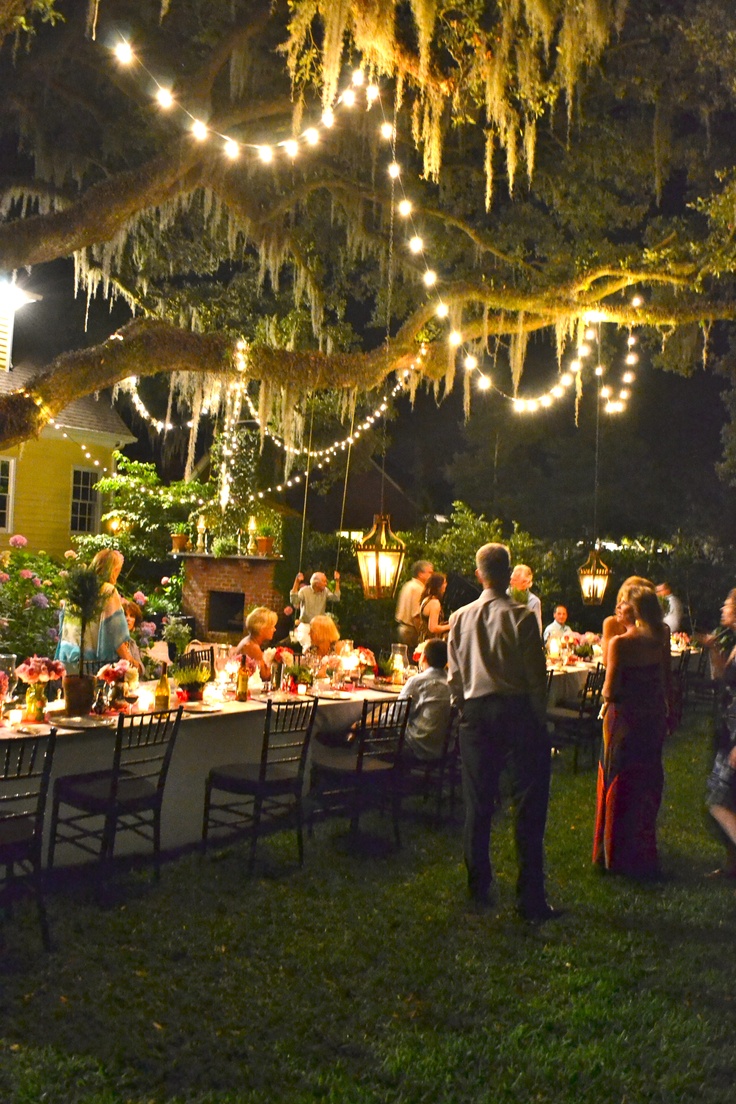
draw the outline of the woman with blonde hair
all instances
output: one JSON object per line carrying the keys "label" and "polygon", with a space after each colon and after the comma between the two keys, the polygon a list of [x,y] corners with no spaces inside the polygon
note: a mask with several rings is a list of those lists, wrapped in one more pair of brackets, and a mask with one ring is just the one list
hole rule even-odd
{"label": "woman with blonde hair", "polygon": [[310,631],[311,643],[304,656],[310,666],[318,666],[317,676],[322,677],[326,668],[325,659],[333,650],[335,645],[339,639],[339,631],[333,619],[328,615],[318,615],[310,621]]}
{"label": "woman with blonde hair", "polygon": [[631,618],[631,611],[629,599],[629,593],[632,587],[641,587],[651,589],[654,593],[654,584],[641,576],[631,576],[625,579],[618,592],[615,613],[604,619],[602,627],[602,663],[607,665],[609,644],[613,638],[626,632]]}
{"label": "woman with blonde hair", "polygon": [[266,607],[256,607],[247,617],[245,623],[247,634],[239,643],[231,654],[233,658],[245,654],[257,662],[261,678],[267,682],[271,676],[271,668],[264,655],[263,649],[273,638],[278,618],[278,614]]}
{"label": "woman with blonde hair", "polygon": [[670,636],[657,595],[652,588],[630,584],[626,591],[627,601],[619,602],[617,609],[626,628],[611,639],[603,695],[603,747],[598,776],[597,808],[593,855],[593,863],[608,871],[641,878],[656,876],[659,872],[656,833],[656,821],[663,790],[662,748],[667,733],[670,687]]}
{"label": "woman with blonde hair", "polygon": [[[142,665],[132,652],[130,646],[131,639],[122,600],[116,586],[124,561],[123,555],[115,549],[106,548],[99,551],[93,558],[90,565],[100,580],[101,611],[95,619],[87,625],[85,633],[84,659],[103,665],[123,658],[142,672]],[[69,667],[79,662],[80,640],[80,621],[63,610],[56,657]]]}

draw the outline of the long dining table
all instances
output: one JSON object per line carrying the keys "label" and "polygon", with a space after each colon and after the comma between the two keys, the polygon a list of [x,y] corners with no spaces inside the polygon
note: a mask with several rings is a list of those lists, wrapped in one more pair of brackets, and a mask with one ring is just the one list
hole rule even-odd
{"label": "long dining table", "polygon": [[[161,844],[163,852],[172,852],[192,846],[200,841],[206,777],[213,766],[240,761],[259,762],[266,709],[266,700],[250,700],[246,703],[224,701],[211,712],[184,710],[169,770],[162,807]],[[115,719],[85,719],[87,727],[80,729],[64,728],[64,716],[60,712],[55,722],[57,737],[46,816],[44,857],[47,853],[51,803],[54,780],[60,776],[110,768],[115,740]],[[384,701],[396,695],[388,690],[358,689],[337,699],[319,699],[314,734],[344,731],[361,716],[364,701]],[[122,832],[116,841],[115,855],[149,854],[151,846],[131,832]],[[78,848],[61,844],[56,848],[55,867],[89,860]],[[0,736],[9,736],[8,730],[0,730]]]}

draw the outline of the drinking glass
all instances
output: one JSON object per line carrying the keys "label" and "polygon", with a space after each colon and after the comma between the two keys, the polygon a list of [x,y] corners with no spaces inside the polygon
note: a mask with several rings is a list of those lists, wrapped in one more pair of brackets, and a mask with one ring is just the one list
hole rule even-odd
{"label": "drinking glass", "polygon": [[[18,681],[15,671],[17,664],[17,655],[9,653],[7,654],[0,654],[0,670],[6,674],[8,679],[8,684],[5,696],[5,700],[11,700]],[[0,699],[0,708],[3,702]]]}

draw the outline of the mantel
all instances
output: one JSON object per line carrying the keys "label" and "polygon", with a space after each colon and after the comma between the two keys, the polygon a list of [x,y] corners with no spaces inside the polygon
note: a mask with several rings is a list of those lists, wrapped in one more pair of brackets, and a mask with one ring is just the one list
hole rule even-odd
{"label": "mantel", "polygon": [[216,562],[221,561],[244,561],[256,563],[273,562],[279,562],[283,560],[283,556],[279,555],[275,555],[269,556],[232,554],[217,556],[206,552],[202,553],[193,551],[172,554],[172,558],[191,559],[199,559]]}

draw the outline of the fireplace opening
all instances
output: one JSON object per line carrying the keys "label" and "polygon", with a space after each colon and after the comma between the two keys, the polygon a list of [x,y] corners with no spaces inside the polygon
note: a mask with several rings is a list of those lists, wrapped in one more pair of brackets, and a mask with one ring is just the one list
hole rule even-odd
{"label": "fireplace opening", "polygon": [[244,613],[245,595],[241,592],[210,591],[209,596],[208,631],[215,633],[242,633],[244,624]]}

